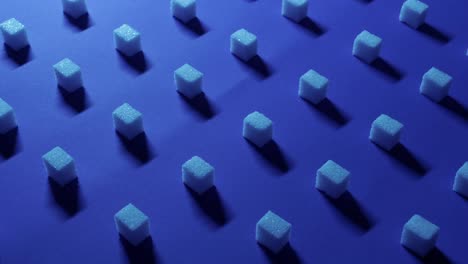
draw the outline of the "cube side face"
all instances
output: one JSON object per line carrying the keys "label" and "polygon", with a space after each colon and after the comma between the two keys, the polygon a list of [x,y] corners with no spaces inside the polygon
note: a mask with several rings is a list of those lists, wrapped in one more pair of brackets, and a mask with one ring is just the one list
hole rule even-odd
{"label": "cube side face", "polygon": [[366,63],[371,63],[376,60],[379,56],[381,47],[381,43],[374,47],[371,47],[364,42],[358,35],[355,40],[353,46],[353,50],[352,52],[354,56],[355,56]]}
{"label": "cube side face", "polygon": [[171,0],[171,11],[173,16],[178,19],[184,23],[186,23],[190,21],[195,18],[196,18],[196,1],[194,0]]}
{"label": "cube side face", "polygon": [[4,134],[8,132],[17,127],[16,117],[14,112],[10,105],[9,105],[4,101],[0,99],[0,134]]}
{"label": "cube side face", "polygon": [[330,197],[335,199],[339,198],[342,194],[346,192],[348,186],[349,178],[350,173],[346,171],[337,173],[344,173],[344,175],[340,181],[336,181],[332,179],[333,175],[330,174],[335,172],[329,171],[327,167],[327,163],[322,166],[318,171],[317,169],[315,187],[319,190],[323,192]]}
{"label": "cube side face", "polygon": [[114,114],[113,117],[114,125],[114,129],[129,140],[131,140],[144,131],[142,117],[140,116],[136,118],[130,123],[126,122],[118,116]]}
{"label": "cube side face", "polygon": [[290,240],[291,224],[286,221],[277,215],[270,211],[257,222],[256,227],[256,241],[267,248],[274,253],[278,253]]}
{"label": "cube side face", "polygon": [[316,76],[312,79],[306,74],[300,77],[299,86],[299,96],[304,99],[316,104],[320,102],[326,98],[328,87],[328,79],[322,76]]}
{"label": "cube side face", "polygon": [[369,139],[374,143],[380,147],[387,151],[389,151],[393,148],[399,143],[400,139],[400,133],[398,133],[393,136],[389,135],[388,133],[377,126],[372,126],[370,132]]}
{"label": "cube side face", "polygon": [[132,231],[130,230],[124,225],[120,222],[116,222],[116,224],[118,231],[122,236],[123,237],[134,246],[137,246],[142,242],[148,237],[150,236],[150,233],[149,222],[146,222],[137,229]]}
{"label": "cube side face", "polygon": [[54,69],[56,80],[59,86],[66,90],[66,91],[71,92],[75,91],[80,88],[83,87],[83,83],[81,71],[79,69],[67,75],[62,72],[60,68],[54,67]]}
{"label": "cube side face", "polygon": [[440,86],[436,85],[432,80],[427,79],[423,79],[420,86],[420,93],[424,95],[430,99],[435,102],[439,102],[447,96],[449,91],[449,86]]}
{"label": "cube side face", "polygon": [[205,192],[209,189],[214,185],[214,171],[211,171],[207,173],[202,177],[197,177],[194,173],[194,172],[184,167],[182,169],[182,178],[184,183],[194,191],[199,194],[201,194]]}
{"label": "cube side face", "polygon": [[257,224],[256,231],[256,241],[274,253],[279,253],[289,241],[290,237],[290,231],[282,237],[281,238],[277,238]]}
{"label": "cube side face", "polygon": [[273,134],[273,127],[271,122],[268,126],[267,126],[260,129],[254,126],[251,122],[247,116],[244,120],[243,129],[243,137],[247,139],[254,144],[259,147],[262,147],[267,143],[272,140]]}
{"label": "cube side face", "polygon": [[247,43],[243,43],[243,41],[238,37],[239,31],[238,31],[231,35],[230,48],[230,52],[242,60],[246,62],[253,58],[253,57],[257,55],[258,44],[257,41],[256,36],[254,39]]}
{"label": "cube side face", "polygon": [[45,163],[46,168],[48,173],[48,176],[61,186],[63,186],[71,182],[78,177],[77,176],[77,175],[74,161],[70,162],[66,166],[59,170],[58,171],[55,167],[48,163]]}
{"label": "cube side face", "polygon": [[400,133],[404,126],[400,122],[395,119],[391,118],[391,117],[384,114],[381,114],[378,118],[373,121],[372,126],[378,128],[382,131],[390,136],[395,137],[399,137]]}
{"label": "cube side face", "polygon": [[200,195],[209,189],[214,185],[214,177],[215,169],[208,163],[199,157],[195,156],[189,160],[185,162],[182,166],[182,179],[185,184]]}
{"label": "cube side face", "polygon": [[[114,45],[116,49],[126,56],[130,57],[135,55],[141,51],[141,38],[139,33],[135,31],[131,28],[123,30],[121,29],[122,27],[115,30],[114,31]],[[126,34],[133,34],[131,38],[125,35]],[[126,31],[131,31],[130,33]]]}
{"label": "cube side face", "polygon": [[85,0],[62,0],[63,11],[68,15],[76,19],[88,13],[86,4]]}
{"label": "cube side face", "polygon": [[63,186],[77,178],[77,175],[75,165],[73,158],[66,153],[62,148],[56,147],[47,153],[42,157],[44,166],[45,166],[48,176],[54,180],[57,183],[62,186]]}
{"label": "cube side face", "polygon": [[463,196],[467,198],[468,198],[468,179],[462,176],[457,174],[455,177],[453,187],[453,191],[454,191]]}
{"label": "cube side face", "polygon": [[282,15],[292,20],[297,23],[299,22],[307,17],[308,5],[308,0],[301,0],[297,1],[293,0],[283,0],[282,3]]}
{"label": "cube side face", "polygon": [[1,29],[5,44],[6,44],[11,48],[15,50],[19,50],[28,46],[29,46],[29,43],[25,27],[18,21],[14,19],[11,19],[6,21],[1,24]]}
{"label": "cube side face", "polygon": [[406,224],[403,229],[400,243],[406,248],[417,254],[419,256],[423,257],[427,255],[435,246],[437,238],[437,234],[429,239],[425,239],[406,227]]}
{"label": "cube side face", "polygon": [[202,93],[202,86],[203,74],[194,68],[188,65],[185,65],[180,68],[174,72],[174,77],[176,88],[179,92],[188,98],[191,99]]}
{"label": "cube side face", "polygon": [[454,191],[463,196],[468,198],[468,162],[465,162],[462,167],[458,170],[457,171],[454,181],[453,188]]}
{"label": "cube side face", "polygon": [[416,29],[422,25],[425,21],[425,19],[427,15],[427,7],[422,9],[418,10],[415,9],[414,5],[411,4],[411,1],[406,1],[402,6],[400,13],[399,20],[412,28]]}
{"label": "cube side face", "polygon": [[115,214],[114,219],[117,231],[129,242],[135,247],[148,237],[150,236],[150,226],[148,217],[142,212],[137,208],[130,204],[125,207]]}
{"label": "cube side face", "polygon": [[143,119],[142,114],[127,103],[125,103],[120,106],[114,110],[112,114],[113,120],[114,129],[129,140],[131,140],[138,135],[144,131],[143,124]]}

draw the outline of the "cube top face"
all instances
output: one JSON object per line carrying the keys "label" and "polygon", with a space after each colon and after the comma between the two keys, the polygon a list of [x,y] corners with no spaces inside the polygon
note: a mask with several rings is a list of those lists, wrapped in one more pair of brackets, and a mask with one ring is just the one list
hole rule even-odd
{"label": "cube top face", "polygon": [[73,162],[73,158],[66,152],[61,148],[60,147],[56,147],[42,156],[43,160],[53,167],[58,171],[59,171],[68,165]]}
{"label": "cube top face", "polygon": [[372,125],[380,129],[385,132],[385,133],[390,135],[393,136],[397,135],[403,128],[403,124],[387,115],[383,114],[382,114],[374,121]]}
{"label": "cube top face", "polygon": [[118,37],[122,39],[127,42],[133,41],[134,40],[140,37],[140,33],[127,24],[124,24],[118,28],[114,30],[114,34]]}
{"label": "cube top face", "polygon": [[440,228],[432,223],[421,216],[416,214],[417,215],[412,216],[408,222],[404,225],[404,229],[416,235],[422,239],[426,240],[430,240],[437,236],[439,232]]}
{"label": "cube top face", "polygon": [[341,184],[347,181],[349,176],[350,176],[350,172],[342,167],[338,164],[331,160],[329,160],[317,171],[331,181],[336,184]]}
{"label": "cube top face", "polygon": [[173,2],[173,3],[182,8],[187,8],[192,6],[196,4],[196,0],[172,0]]}
{"label": "cube top face", "polygon": [[124,103],[116,109],[114,110],[113,115],[114,117],[119,119],[123,122],[128,125],[133,123],[134,122],[138,119],[142,117],[142,114],[137,110],[127,103]]}
{"label": "cube top face", "polygon": [[214,168],[211,165],[201,158],[197,156],[194,156],[183,164],[182,168],[187,171],[192,175],[195,177],[200,179],[205,177],[209,174],[213,172],[214,172]]}
{"label": "cube top face", "polygon": [[424,80],[433,82],[436,85],[440,87],[444,87],[448,85],[452,82],[452,77],[444,72],[434,67],[432,67],[429,71],[424,74],[423,79]]}
{"label": "cube top face", "polygon": [[199,71],[190,65],[189,64],[185,64],[179,68],[175,71],[175,75],[180,78],[188,82],[193,82],[198,80],[202,78],[203,77],[203,73]]}
{"label": "cube top face", "polygon": [[255,111],[247,116],[244,120],[244,123],[248,125],[257,130],[264,130],[268,129],[273,126],[271,125],[273,124],[271,120],[260,112]]}
{"label": "cube top face", "polygon": [[244,29],[240,29],[232,34],[231,37],[233,39],[245,46],[249,46],[253,44],[257,41],[257,37],[255,35],[248,31]]}
{"label": "cube top face", "polygon": [[25,29],[24,25],[14,18],[12,18],[6,21],[1,24],[1,27],[3,31],[10,35],[14,35],[21,31],[22,31]]}
{"label": "cube top face", "polygon": [[328,82],[328,79],[320,74],[313,70],[309,70],[308,72],[301,76],[301,80],[307,83],[308,85],[317,89],[321,89],[326,86],[327,86]]}
{"label": "cube top face", "polygon": [[257,222],[257,227],[262,229],[264,230],[275,237],[275,238],[279,239],[285,236],[291,229],[291,224],[277,215],[271,211],[269,211]]}
{"label": "cube top face", "polygon": [[461,177],[465,179],[466,180],[468,180],[468,162],[465,162],[459,169],[457,172],[457,177]]}
{"label": "cube top face", "polygon": [[305,5],[308,4],[308,0],[283,0],[285,1],[289,4],[296,7],[300,7]]}
{"label": "cube top face", "polygon": [[0,97],[0,116],[4,116],[4,115],[9,113],[13,111],[12,107],[6,102],[2,99]]}
{"label": "cube top face", "polygon": [[68,58],[66,58],[62,60],[54,65],[53,68],[59,73],[65,77],[69,77],[74,75],[80,72],[80,67]]}
{"label": "cube top face", "polygon": [[429,7],[428,5],[420,1],[416,0],[407,0],[403,5],[404,7],[420,15],[427,11],[427,10]]}
{"label": "cube top face", "polygon": [[381,45],[382,41],[383,40],[379,37],[371,33],[366,30],[365,30],[361,32],[356,38],[357,41],[361,42],[367,46],[373,48],[377,48]]}
{"label": "cube top face", "polygon": [[115,214],[115,219],[117,220],[127,227],[129,230],[133,231],[139,228],[139,227],[147,222],[149,218],[141,211],[136,207],[132,204],[130,203]]}

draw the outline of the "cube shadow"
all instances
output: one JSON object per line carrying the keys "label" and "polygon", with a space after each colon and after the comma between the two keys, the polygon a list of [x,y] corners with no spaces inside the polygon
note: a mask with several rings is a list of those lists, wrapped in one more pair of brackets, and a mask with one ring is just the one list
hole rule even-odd
{"label": "cube shadow", "polygon": [[201,194],[199,194],[192,190],[191,188],[184,184],[187,191],[203,214],[209,218],[217,227],[221,227],[225,225],[232,219],[232,215],[215,186],[212,187],[205,192]]}
{"label": "cube shadow", "polygon": [[415,253],[408,249],[407,250],[408,252],[422,263],[425,264],[452,264],[456,263],[452,260],[443,252],[436,246],[434,249],[429,252],[426,256],[422,257],[419,256]]}
{"label": "cube shadow", "polygon": [[399,143],[393,147],[389,152],[374,143],[381,151],[386,153],[400,163],[421,177],[425,175],[429,172],[430,168],[419,159],[406,147],[401,143]]}
{"label": "cube shadow", "polygon": [[257,243],[270,263],[275,264],[302,264],[303,262],[299,255],[298,254],[291,245],[290,243],[286,244],[282,250],[276,254],[275,254],[268,249],[264,246],[258,243]]}
{"label": "cube shadow", "polygon": [[33,55],[31,47],[29,45],[19,50],[15,50],[6,44],[4,44],[4,49],[7,57],[18,67],[22,66],[27,63],[33,60]]}
{"label": "cube shadow", "polygon": [[178,93],[179,95],[182,100],[193,110],[199,114],[202,118],[206,119],[210,119],[217,115],[218,111],[215,106],[204,93],[202,93],[193,98],[189,98],[179,92]]}
{"label": "cube shadow", "polygon": [[142,241],[138,246],[134,246],[129,242],[121,235],[119,233],[119,239],[125,255],[127,259],[130,264],[155,264],[160,263],[159,257],[156,252],[153,241],[151,236]]}
{"label": "cube shadow", "polygon": [[72,28],[81,32],[93,26],[94,24],[89,13],[87,13],[77,18],[75,18],[71,16],[66,13],[62,13],[64,14],[64,21],[67,26],[71,26]]}
{"label": "cube shadow", "polygon": [[314,104],[308,100],[302,99],[308,106],[314,110],[317,110],[329,120],[339,126],[339,127],[344,126],[350,121],[350,117],[337,106],[330,100],[327,97],[317,104]]}
{"label": "cube shadow", "polygon": [[91,106],[91,103],[84,87],[82,87],[72,92],[69,92],[59,85],[58,84],[57,88],[59,92],[61,100],[66,106],[70,108],[76,113],[81,113],[87,109]]}
{"label": "cube shadow", "polygon": [[118,53],[120,58],[125,64],[129,69],[138,74],[142,74],[146,72],[150,68],[150,64],[145,55],[143,51],[141,51],[132,56],[128,56],[121,52],[121,51],[117,50],[117,54]]}
{"label": "cube shadow", "polygon": [[292,23],[295,24],[302,29],[307,32],[310,33],[315,36],[319,37],[323,35],[327,32],[327,30],[324,26],[313,20],[308,16],[297,22],[287,17],[284,17]]}
{"label": "cube shadow", "polygon": [[180,27],[198,37],[202,36],[209,32],[209,28],[198,18],[196,17],[185,23],[179,19],[178,18],[174,18],[176,22],[176,24],[180,26]]}
{"label": "cube shadow", "polygon": [[381,57],[379,57],[373,61],[369,64],[371,68],[379,72],[390,79],[395,81],[399,81],[403,79],[405,74],[395,66],[391,64],[386,60]]}
{"label": "cube shadow", "polygon": [[7,160],[11,158],[18,153],[21,149],[19,138],[19,131],[18,127],[16,127],[4,134],[0,134],[0,154],[4,160]]}
{"label": "cube shadow", "polygon": [[259,147],[247,139],[245,139],[250,146],[266,161],[267,161],[269,165],[277,169],[282,173],[287,173],[292,167],[292,163],[288,159],[284,153],[279,145],[273,140],[271,140],[263,146]]}
{"label": "cube shadow", "polygon": [[130,140],[116,130],[116,133],[118,137],[120,142],[127,153],[133,157],[141,166],[151,161],[155,156],[154,150],[148,141],[145,131],[141,133],[134,138]]}
{"label": "cube shadow", "polygon": [[255,73],[258,76],[262,79],[265,79],[269,77],[273,74],[273,70],[271,66],[259,55],[256,55],[247,61],[243,61],[242,59],[235,55],[233,55],[236,59],[248,69]]}
{"label": "cube shadow", "polygon": [[445,44],[449,43],[452,39],[452,36],[427,23],[424,23],[418,27],[417,31],[430,38],[440,43]]}
{"label": "cube shadow", "polygon": [[348,190],[339,197],[340,198],[335,199],[331,198],[321,191],[320,191],[329,203],[335,207],[339,212],[341,214],[350,222],[357,227],[363,232],[368,232],[375,224],[375,220],[367,213],[363,207],[354,197]]}
{"label": "cube shadow", "polygon": [[49,177],[48,180],[50,192],[52,196],[54,203],[65,213],[68,218],[71,218],[84,209],[85,205],[84,200],[82,196],[78,178],[69,183],[64,186],[59,185],[56,181]]}

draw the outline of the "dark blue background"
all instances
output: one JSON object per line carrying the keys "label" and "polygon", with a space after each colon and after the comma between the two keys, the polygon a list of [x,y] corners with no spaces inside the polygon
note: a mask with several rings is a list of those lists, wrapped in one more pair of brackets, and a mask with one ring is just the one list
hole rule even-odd
{"label": "dark blue background", "polygon": [[[402,1],[310,0],[309,30],[280,16],[281,0],[198,0],[198,16],[207,33],[199,36],[170,17],[169,0],[136,0],[87,1],[90,14],[89,27],[83,30],[66,19],[59,0],[1,0],[0,20],[15,17],[26,25],[31,43],[30,60],[21,66],[3,52],[0,64],[0,96],[15,108],[19,126],[16,150],[12,155],[4,154],[0,164],[0,195],[2,203],[0,226],[0,263],[144,263],[134,259],[136,252],[120,242],[112,216],[127,203],[132,202],[150,217],[154,253],[139,249],[149,259],[159,263],[268,263],[275,260],[258,246],[254,239],[255,224],[267,210],[272,210],[293,224],[291,248],[280,257],[291,263],[420,263],[399,244],[402,226],[413,214],[419,213],[441,227],[437,252],[426,261],[468,263],[466,246],[468,203],[451,190],[455,172],[468,158],[467,124],[468,82],[466,49],[468,37],[467,4],[462,0],[426,0],[430,7],[427,21],[433,30],[446,35],[446,39],[411,29],[397,20]],[[128,102],[144,114],[148,154],[143,162],[128,151],[113,130],[111,112],[123,102]],[[48,182],[40,157],[56,145],[63,146],[75,159],[79,176],[79,188],[58,189]],[[200,200],[192,196],[181,182],[181,164],[194,155],[200,155],[216,168],[216,190]],[[314,188],[315,172],[327,159],[333,159],[352,172],[348,195],[335,203],[327,199]],[[262,76],[229,54],[229,35],[242,26],[258,36],[260,56],[270,69],[271,76]],[[53,74],[52,65],[67,56],[82,67],[86,93],[81,104],[70,103],[58,91]],[[354,58],[351,54],[353,39],[363,28],[383,38],[382,58],[402,74],[393,77]],[[126,22],[141,32],[147,68],[139,72],[117,54],[113,47],[112,30]],[[193,107],[174,91],[173,70],[188,62],[204,73],[205,107]],[[368,142],[370,123],[382,112],[404,123],[401,147],[391,155]],[[241,137],[242,118],[256,109],[274,120],[274,144],[265,152],[258,151]],[[328,102],[318,107],[311,106],[297,97],[298,77],[311,68],[330,78]],[[455,77],[449,99],[439,106],[418,93],[421,77],[433,65]],[[211,104],[212,115],[202,112]]]}

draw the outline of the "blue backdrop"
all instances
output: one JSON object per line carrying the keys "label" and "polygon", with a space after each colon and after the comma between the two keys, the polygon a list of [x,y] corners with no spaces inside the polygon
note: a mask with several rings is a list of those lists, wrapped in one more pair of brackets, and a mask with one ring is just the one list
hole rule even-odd
{"label": "blue backdrop", "polygon": [[[88,1],[89,21],[72,21],[64,17],[60,0],[1,0],[0,21],[15,17],[27,26],[31,47],[28,58],[13,58],[3,51],[0,63],[0,96],[15,109],[19,125],[16,139],[3,140],[0,164],[0,193],[2,208],[0,224],[0,263],[6,263],[313,263],[417,263],[421,261],[399,245],[402,225],[416,212],[441,227],[437,251],[423,261],[437,263],[468,263],[466,246],[468,202],[451,190],[455,172],[468,158],[467,124],[468,82],[466,49],[468,38],[467,4],[462,0],[425,0],[430,7],[426,26],[418,32],[399,22],[398,17],[402,1],[310,0],[309,20],[299,25],[281,17],[281,0],[197,0],[199,24],[187,27],[170,17],[169,1],[151,0]],[[268,210],[272,210],[293,224],[290,248],[275,258],[255,243],[255,224]],[[152,240],[139,249],[133,249],[120,240],[114,225],[113,215],[130,201],[150,217]],[[80,183],[62,190],[48,181],[41,159],[42,155],[58,144],[75,158]],[[333,159],[352,172],[348,194],[338,201],[330,201],[314,188],[316,170],[328,159]],[[216,168],[215,190],[200,198],[191,194],[181,181],[181,164],[194,155],[201,156]],[[147,138],[136,145],[125,144],[113,131],[111,112],[125,101],[143,113]],[[383,112],[403,123],[402,146],[387,154],[368,141],[371,122]],[[275,144],[260,152],[241,137],[243,118],[255,109],[273,119]],[[205,100],[189,103],[175,92],[172,72],[184,63],[189,63],[204,73]],[[67,56],[81,66],[86,92],[69,98],[58,91],[51,66]],[[126,22],[141,32],[145,60],[126,62],[113,48],[112,30]],[[297,96],[298,78],[309,69],[314,69],[330,79],[328,100],[317,107],[307,104]],[[418,93],[422,75],[433,65],[454,77],[449,99],[438,105]],[[240,28],[245,28],[258,36],[260,58],[254,66],[242,63],[229,53],[229,35]],[[365,28],[383,39],[380,63],[370,66],[350,55],[354,37]]]}

